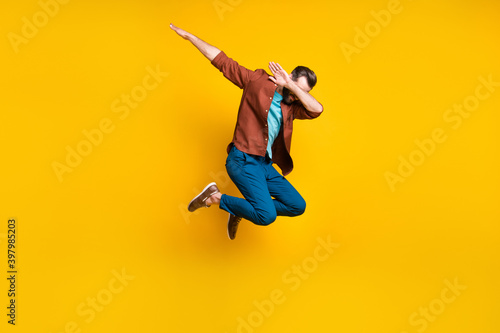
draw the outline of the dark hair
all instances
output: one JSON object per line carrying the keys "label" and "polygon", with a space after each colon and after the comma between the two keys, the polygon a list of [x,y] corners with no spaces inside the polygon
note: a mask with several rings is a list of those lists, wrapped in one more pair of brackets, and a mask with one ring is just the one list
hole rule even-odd
{"label": "dark hair", "polygon": [[307,81],[308,84],[311,89],[316,85],[317,79],[316,75],[312,70],[307,67],[303,66],[298,66],[291,72],[292,76],[292,78],[295,82],[298,78],[302,77],[306,77]]}

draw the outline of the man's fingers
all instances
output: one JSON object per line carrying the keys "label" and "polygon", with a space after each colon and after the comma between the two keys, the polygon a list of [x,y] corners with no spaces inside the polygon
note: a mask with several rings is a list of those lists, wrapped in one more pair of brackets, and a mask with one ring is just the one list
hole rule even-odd
{"label": "man's fingers", "polygon": [[282,68],[280,64],[276,64],[278,69],[278,71],[282,71],[286,74],[287,74],[285,70]]}
{"label": "man's fingers", "polygon": [[274,73],[276,71],[274,67],[273,62],[270,62],[269,65],[270,70]]}
{"label": "man's fingers", "polygon": [[282,73],[280,74],[287,74],[282,67],[278,63],[270,62],[269,65],[270,70],[272,71],[274,75],[279,74],[281,71]]}

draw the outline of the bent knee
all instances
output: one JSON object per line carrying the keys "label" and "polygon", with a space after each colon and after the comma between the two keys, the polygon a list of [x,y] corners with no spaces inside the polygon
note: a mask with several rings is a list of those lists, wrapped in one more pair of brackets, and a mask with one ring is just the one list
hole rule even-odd
{"label": "bent knee", "polygon": [[277,213],[272,211],[268,211],[260,213],[259,213],[257,217],[257,221],[255,221],[256,224],[266,226],[272,223],[276,220],[277,216]]}
{"label": "bent knee", "polygon": [[300,200],[297,200],[293,205],[291,208],[291,212],[296,216],[302,215],[305,211],[306,207],[306,203],[304,199],[301,196]]}

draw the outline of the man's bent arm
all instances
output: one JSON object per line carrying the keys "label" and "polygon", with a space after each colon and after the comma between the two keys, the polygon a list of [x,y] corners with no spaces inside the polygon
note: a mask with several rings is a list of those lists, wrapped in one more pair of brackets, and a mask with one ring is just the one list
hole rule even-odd
{"label": "man's bent arm", "polygon": [[323,106],[308,92],[303,90],[292,80],[291,75],[288,75],[286,71],[278,64],[273,62],[269,62],[269,67],[271,71],[274,76],[268,77],[276,84],[288,88],[300,101],[306,110],[310,112],[318,113],[318,116],[323,110]]}
{"label": "man's bent arm", "polygon": [[294,93],[308,111],[313,112],[317,112],[321,113],[323,110],[323,106],[309,93],[301,89],[294,81],[291,80],[284,86]]}
{"label": "man's bent arm", "polygon": [[217,48],[209,44],[192,34],[171,24],[170,23],[170,28],[183,38],[189,40],[205,57],[211,61],[222,51]]}

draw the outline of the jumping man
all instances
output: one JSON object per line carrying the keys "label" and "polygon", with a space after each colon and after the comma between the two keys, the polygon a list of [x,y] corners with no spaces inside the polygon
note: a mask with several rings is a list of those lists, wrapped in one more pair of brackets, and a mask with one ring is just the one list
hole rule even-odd
{"label": "jumping man", "polygon": [[[234,239],[242,217],[258,225],[266,226],[275,221],[277,216],[299,216],[305,211],[306,203],[300,194],[284,177],[292,171],[293,163],[290,153],[291,141],[294,119],[312,119],[317,117],[323,112],[323,106],[309,93],[316,83],[317,79],[315,73],[307,67],[298,66],[289,75],[278,63],[270,62],[269,67],[272,77],[264,69],[250,70],[240,65],[234,60],[228,57],[224,52],[182,29],[170,24],[171,28],[180,36],[189,41],[229,80],[243,91],[232,141],[227,148],[226,171],[245,199],[222,194],[215,183],[208,184],[201,193],[194,198],[187,207],[192,212],[199,208],[217,205],[229,213],[228,224],[228,234],[230,239]],[[276,163],[281,169],[283,176],[271,165]]]}

